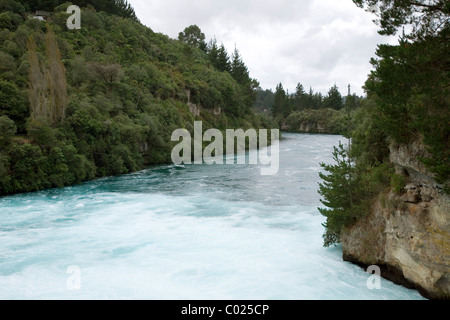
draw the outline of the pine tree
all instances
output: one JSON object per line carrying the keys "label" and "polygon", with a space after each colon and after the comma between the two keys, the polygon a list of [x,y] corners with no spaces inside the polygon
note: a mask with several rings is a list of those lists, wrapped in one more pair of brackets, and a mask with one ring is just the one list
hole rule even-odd
{"label": "pine tree", "polygon": [[274,99],[274,103],[272,109],[272,114],[275,118],[276,117],[280,115],[283,115],[285,111],[287,97],[284,89],[282,83],[281,83],[277,85]]}
{"label": "pine tree", "polygon": [[341,142],[338,147],[335,147],[333,154],[334,165],[320,164],[329,173],[328,175],[321,173],[319,175],[324,182],[319,184],[319,194],[324,197],[321,201],[325,206],[325,208],[319,208],[320,213],[328,219],[324,225],[326,232],[324,238],[326,247],[340,242],[340,235],[342,228],[352,222],[360,214],[354,211],[354,196],[356,185],[354,170],[351,164],[348,151]]}
{"label": "pine tree", "polygon": [[217,41],[214,37],[209,43],[207,51],[207,55],[209,60],[214,67],[217,65],[218,57],[218,50]]}
{"label": "pine tree", "polygon": [[294,95],[294,110],[296,111],[300,111],[305,109],[306,107],[307,109],[306,102],[306,93],[302,84],[300,83],[299,82],[296,88],[296,91]]}
{"label": "pine tree", "polygon": [[327,108],[338,110],[342,109],[344,105],[343,104],[343,100],[338,88],[336,84],[329,90],[328,95],[324,101],[324,107]]}
{"label": "pine tree", "polygon": [[231,67],[230,60],[229,56],[223,44],[218,48],[217,56],[217,60],[215,65],[216,69],[223,72],[225,71],[229,72],[231,71]]}
{"label": "pine tree", "polygon": [[[394,35],[400,28],[405,35],[405,29],[409,30],[407,37],[410,39],[422,39],[426,36],[435,36],[442,32],[448,26],[450,10],[450,4],[448,0],[420,0],[410,1],[388,0],[352,0],[359,7],[364,8],[368,11],[377,15],[379,18],[377,22],[381,28],[379,33],[383,35]],[[408,25],[408,29],[403,27]]]}
{"label": "pine tree", "polygon": [[240,84],[248,84],[251,80],[249,76],[249,72],[247,67],[243,61],[237,48],[235,48],[235,50],[232,56],[231,69],[231,76]]}

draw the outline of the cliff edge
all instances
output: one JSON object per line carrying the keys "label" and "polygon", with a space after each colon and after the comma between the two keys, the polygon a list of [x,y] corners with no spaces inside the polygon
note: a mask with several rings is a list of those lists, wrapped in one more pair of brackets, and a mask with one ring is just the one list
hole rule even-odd
{"label": "cliff edge", "polygon": [[373,205],[371,212],[351,227],[344,229],[341,238],[343,246],[344,260],[364,266],[377,265],[382,268],[382,276],[398,284],[417,289],[425,297],[431,299],[450,299],[450,198],[435,181],[432,175],[418,159],[426,155],[426,150],[421,142],[417,141],[408,145],[392,144],[390,148],[390,161],[395,164],[397,174],[401,174],[407,183],[401,192],[390,190],[380,195]]}

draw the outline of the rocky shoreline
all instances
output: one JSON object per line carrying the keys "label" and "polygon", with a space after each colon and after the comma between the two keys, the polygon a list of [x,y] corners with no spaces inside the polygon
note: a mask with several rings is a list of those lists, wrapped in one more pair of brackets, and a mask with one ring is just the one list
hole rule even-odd
{"label": "rocky shoreline", "polygon": [[416,289],[425,297],[429,299],[450,299],[450,199],[434,181],[433,177],[417,159],[425,153],[423,144],[415,142],[407,146],[391,145],[391,162],[395,164],[397,173],[403,175],[407,183],[401,192],[390,190],[380,195],[373,205],[370,213],[351,227],[345,229],[342,234],[343,254],[344,260],[365,267],[376,265],[381,268],[383,277],[403,286]]}

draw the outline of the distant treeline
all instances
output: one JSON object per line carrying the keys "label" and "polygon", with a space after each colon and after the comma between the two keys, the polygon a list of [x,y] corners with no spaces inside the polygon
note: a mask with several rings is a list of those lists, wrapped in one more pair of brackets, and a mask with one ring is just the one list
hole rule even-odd
{"label": "distant treeline", "polygon": [[271,90],[267,89],[258,88],[255,104],[255,108],[261,111],[272,115],[284,130],[292,132],[321,133],[342,134],[348,132],[349,125],[348,120],[351,114],[356,110],[361,107],[365,99],[349,92],[347,96],[342,96],[337,85],[332,86],[325,97],[321,92],[315,92],[311,87],[307,92],[301,83],[298,84],[294,93],[288,93],[284,88],[281,82],[276,88],[275,93]]}

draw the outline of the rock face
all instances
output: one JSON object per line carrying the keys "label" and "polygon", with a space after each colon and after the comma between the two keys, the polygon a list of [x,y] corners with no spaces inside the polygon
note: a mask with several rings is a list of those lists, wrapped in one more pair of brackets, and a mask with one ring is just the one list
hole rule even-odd
{"label": "rock face", "polygon": [[432,176],[418,160],[418,156],[423,156],[425,151],[421,143],[416,142],[407,146],[391,145],[391,160],[396,166],[397,173],[403,174],[409,180],[401,194],[389,191],[381,195],[375,202],[369,215],[360,220],[353,226],[343,231],[342,240],[345,260],[364,266],[377,265],[382,268],[382,276],[406,287],[418,289],[427,299],[450,299],[450,199],[435,182]]}
{"label": "rock face", "polygon": [[336,134],[336,132],[332,132],[332,130],[330,130],[325,126],[315,122],[307,121],[308,122],[303,122],[299,124],[298,128],[296,127],[292,127],[286,124],[282,124],[282,130],[284,131],[300,133],[315,134]]}

